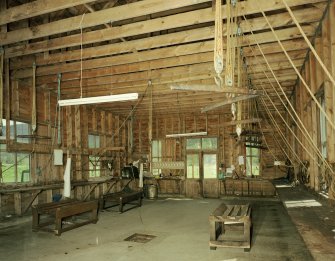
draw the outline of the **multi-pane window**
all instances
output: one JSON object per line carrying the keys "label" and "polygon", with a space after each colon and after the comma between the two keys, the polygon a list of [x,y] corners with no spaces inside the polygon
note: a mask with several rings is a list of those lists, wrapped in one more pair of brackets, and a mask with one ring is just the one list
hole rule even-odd
{"label": "multi-pane window", "polygon": [[217,138],[205,137],[207,138],[194,138],[186,140],[186,147],[187,153],[186,157],[187,173],[187,178],[196,178],[194,179],[200,178],[200,166],[202,166],[203,178],[207,179],[213,178],[217,178]]}
{"label": "multi-pane window", "polygon": [[187,178],[199,178],[200,176],[200,169],[199,154],[187,154],[187,160],[186,158],[187,164]]}
{"label": "multi-pane window", "polygon": [[[2,173],[1,178],[1,182],[6,183],[15,183],[30,182],[30,153],[7,152],[6,148],[6,144],[0,144],[0,161]],[[10,121],[10,139],[15,140],[20,143],[28,143],[31,141],[28,137],[30,130],[30,126],[29,124],[17,121]],[[2,121],[3,126],[3,130],[1,138],[2,140],[6,140],[6,120]]]}
{"label": "multi-pane window", "polygon": [[246,170],[247,176],[252,176],[252,175],[256,176],[260,174],[259,168],[260,162],[260,149],[255,147],[254,143],[248,142],[246,144]]}
{"label": "multi-pane window", "polygon": [[[89,177],[100,177],[100,173],[101,167],[100,157],[92,155],[90,155],[89,158]],[[100,137],[99,135],[89,134],[88,137],[88,148],[95,149],[100,148]]]}
{"label": "multi-pane window", "polygon": [[[162,160],[162,144],[161,140],[152,140],[151,149],[151,158],[152,162],[161,162]],[[159,175],[161,171],[161,169],[152,169],[152,174],[155,175]]]}

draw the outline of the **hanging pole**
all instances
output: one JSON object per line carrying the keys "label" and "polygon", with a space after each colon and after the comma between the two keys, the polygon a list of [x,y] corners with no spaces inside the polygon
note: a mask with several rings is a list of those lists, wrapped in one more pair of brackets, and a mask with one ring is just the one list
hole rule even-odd
{"label": "hanging pole", "polygon": [[149,155],[150,169],[150,173],[152,173],[152,156],[151,158],[152,152],[152,134],[153,116],[153,98],[152,93],[153,95],[152,81],[150,80],[148,81],[149,93],[149,126],[148,130],[149,146],[150,144],[149,151]]}
{"label": "hanging pole", "polygon": [[[61,108],[58,104],[58,118],[57,137],[57,141],[58,145],[61,145],[61,114]],[[60,91],[61,84],[61,77],[62,77],[61,73],[59,73],[57,79],[58,83],[57,100],[57,104],[61,97],[60,98],[61,90]]]}
{"label": "hanging pole", "polygon": [[32,92],[32,124],[31,122],[32,130],[32,134],[35,134],[37,127],[37,120],[36,103],[36,64],[34,61],[33,66],[33,73]]}
{"label": "hanging pole", "polygon": [[3,83],[4,63],[4,50],[1,46],[0,49],[0,136],[2,136],[3,130],[3,126],[2,122],[3,118]]}
{"label": "hanging pole", "polygon": [[221,75],[223,71],[223,36],[222,15],[222,11],[221,0],[215,0],[215,29],[214,50],[214,67],[216,74],[215,78],[214,78],[217,85],[217,86],[221,87],[223,85],[223,81]]}
{"label": "hanging pole", "polygon": [[[232,98],[228,98],[221,102],[209,105],[201,109],[201,111],[202,113],[215,109],[219,107],[237,102],[244,101],[242,100],[247,100],[253,98],[255,98],[260,95],[256,94],[254,95],[244,95],[236,96]],[[237,119],[240,120],[241,120],[241,117]],[[237,112],[238,114],[238,111]]]}

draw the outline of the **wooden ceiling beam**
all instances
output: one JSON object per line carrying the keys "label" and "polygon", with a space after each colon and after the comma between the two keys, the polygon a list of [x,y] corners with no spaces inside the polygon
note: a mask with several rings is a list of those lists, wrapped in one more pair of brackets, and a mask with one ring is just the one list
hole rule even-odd
{"label": "wooden ceiling beam", "polygon": [[[116,39],[163,30],[174,28],[176,26],[175,21],[178,21],[178,26],[184,26],[191,25],[195,23],[207,22],[214,16],[210,11],[198,10],[188,13],[184,13],[162,18],[135,23],[113,28],[83,33],[83,43],[85,44]],[[83,50],[83,59],[102,56],[123,52],[130,52],[134,50],[144,50],[150,48],[202,40],[213,38],[214,32],[214,27],[207,27],[188,31],[184,31],[155,37],[145,38],[146,44],[142,43],[142,39],[133,41],[127,46],[120,44],[109,45],[96,48],[88,48]],[[78,46],[81,44],[81,36],[78,34],[29,44],[21,46],[10,47],[5,50],[5,57],[8,58],[20,55],[24,55],[67,47]],[[42,57],[38,57],[36,61],[37,65],[80,59],[81,55],[80,49],[59,54],[50,55],[48,58]],[[309,23],[318,21],[321,15],[320,13],[311,8],[304,11],[299,10],[295,12],[300,22]],[[287,26],[290,22],[290,15],[285,14],[272,15],[268,17],[274,28],[278,27]],[[267,23],[261,18],[256,18],[249,21],[252,25],[253,31],[262,30],[266,27]],[[250,31],[248,22],[242,21],[240,26],[245,34]]]}
{"label": "wooden ceiling beam", "polygon": [[[82,77],[85,82],[87,78],[90,81],[95,81],[95,78],[103,77],[102,83],[108,81],[112,83],[113,82],[131,81],[133,79],[139,79],[148,80],[148,76],[151,79],[168,75],[172,73],[176,75],[195,72],[199,72],[211,74],[214,73],[212,62],[213,57],[211,52],[177,57],[172,57],[145,62],[136,63],[134,64],[113,66],[108,68],[93,69],[84,71]],[[290,62],[281,62],[287,58],[282,54],[277,54],[277,53],[269,57],[268,60],[273,70],[283,69],[283,70],[291,68]],[[248,60],[251,67],[252,65],[252,72],[257,72],[268,71],[267,65],[260,63],[263,59],[259,56],[257,60],[252,57]],[[57,83],[57,74],[41,76],[37,78],[37,85],[52,83]],[[71,72],[62,74],[62,83],[78,80],[80,79],[80,72]],[[295,56],[295,65],[299,67],[303,61],[303,57],[298,53],[305,54],[302,50],[294,51],[288,53],[292,56]],[[279,66],[276,65],[280,62]],[[190,68],[195,68],[191,70]]]}
{"label": "wooden ceiling beam", "polygon": [[91,2],[95,2],[97,0],[56,0],[58,1],[52,0],[39,0],[31,2],[25,4],[19,5],[0,12],[0,25],[11,23],[17,21],[30,18],[41,15],[46,14],[64,9],[83,4],[86,4]]}
{"label": "wooden ceiling beam", "polygon": [[[89,69],[107,67],[111,65],[116,65],[132,63],[151,60],[154,58],[157,59],[180,56],[198,53],[213,51],[213,41],[206,41],[199,43],[194,43],[181,46],[161,48],[148,51],[144,51],[139,53],[134,53],[91,60],[85,61],[82,62],[82,69],[85,70]],[[71,63],[61,64],[37,68],[37,76],[75,71],[79,71],[81,68],[81,62],[75,62]],[[298,29],[294,28],[277,30],[278,37],[282,40],[286,40],[291,38],[300,37]],[[267,32],[255,36],[258,40],[259,43],[269,42],[274,41],[274,37],[271,32]],[[31,77],[31,69],[17,71],[15,77],[18,78],[22,78]],[[303,26],[305,33],[310,36],[315,32],[314,28],[310,26]],[[253,38],[250,38],[251,44],[254,43]],[[243,38],[246,40],[247,36]]]}
{"label": "wooden ceiling beam", "polygon": [[[162,12],[168,10],[182,7],[194,4],[194,0],[168,0],[170,1],[162,0],[146,0],[129,4],[101,10],[94,13],[90,13],[56,21],[34,27],[34,31],[30,28],[26,28],[13,31],[4,34],[0,34],[0,44],[5,45],[18,42],[67,32],[77,30],[81,28],[86,28],[104,24],[112,21],[118,21],[141,16],[148,15],[152,13]],[[197,0],[197,3],[208,2],[208,0]]]}

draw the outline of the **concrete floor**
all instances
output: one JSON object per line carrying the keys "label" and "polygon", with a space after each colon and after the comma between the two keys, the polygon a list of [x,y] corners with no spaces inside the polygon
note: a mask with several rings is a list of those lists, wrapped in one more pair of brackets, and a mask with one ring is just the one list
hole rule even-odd
{"label": "concrete floor", "polygon": [[[296,226],[314,259],[322,261],[327,260],[335,260],[335,210],[334,206],[330,206],[328,201],[324,198],[316,194],[313,194],[302,186],[295,187],[287,186],[283,186],[281,187],[277,187],[277,191],[281,200],[286,208],[291,219]],[[285,183],[281,183],[281,185],[285,185]]]}
{"label": "concrete floor", "polygon": [[[238,200],[242,202],[249,202],[252,206],[252,216],[253,228],[252,247],[250,252],[245,252],[241,249],[227,248],[219,248],[215,250],[210,250],[208,245],[209,235],[209,227],[208,216],[222,201],[229,202],[225,200],[213,199],[176,200],[166,199],[161,199],[154,201],[145,200],[143,206],[121,214],[114,212],[100,212],[98,223],[84,226],[64,233],[59,237],[47,232],[32,232],[30,217],[25,217],[26,222],[13,223],[9,226],[1,226],[0,231],[0,260],[12,261],[33,260],[57,260],[62,261],[69,260],[74,261],[78,260],[83,261],[88,260],[92,261],[109,260],[117,261],[146,260],[199,260],[203,261],[210,260],[225,261],[250,260],[313,260],[311,255],[284,207],[278,200],[252,199]],[[157,236],[153,240],[147,243],[136,243],[123,240],[134,233],[143,233]]]}

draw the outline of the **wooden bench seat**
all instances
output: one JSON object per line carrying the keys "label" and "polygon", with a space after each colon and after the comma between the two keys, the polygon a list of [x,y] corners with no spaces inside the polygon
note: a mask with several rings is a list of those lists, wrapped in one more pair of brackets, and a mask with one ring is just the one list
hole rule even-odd
{"label": "wooden bench seat", "polygon": [[117,206],[119,206],[119,212],[121,213],[125,212],[123,208],[125,204],[129,204],[134,206],[125,210],[126,211],[136,207],[140,207],[142,204],[143,191],[127,192],[120,191],[122,192],[109,193],[102,195],[100,199],[100,210],[101,210]]}
{"label": "wooden bench seat", "polygon": [[213,213],[209,216],[210,230],[210,239],[209,244],[211,249],[216,249],[216,247],[234,247],[243,248],[248,251],[250,249],[251,245],[250,241],[251,237],[251,208],[249,204],[241,205],[227,205],[222,203],[219,207],[215,209]]}
{"label": "wooden bench seat", "polygon": [[[71,200],[72,199],[58,202],[45,203],[32,206],[32,214],[33,218],[32,223],[32,227],[33,231],[42,230],[52,232],[59,236],[63,232],[85,225],[91,223],[96,223],[98,220],[97,214],[98,210],[98,200],[85,201]],[[79,221],[73,222],[64,221],[64,219],[71,217],[77,216],[80,215],[80,219],[84,219]],[[89,213],[89,217],[81,215],[85,213]]]}

